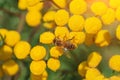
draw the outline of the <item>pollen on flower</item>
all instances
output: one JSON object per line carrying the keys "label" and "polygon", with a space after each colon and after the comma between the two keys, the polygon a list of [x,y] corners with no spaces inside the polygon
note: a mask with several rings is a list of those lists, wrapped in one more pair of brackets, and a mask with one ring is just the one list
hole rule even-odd
{"label": "pollen on flower", "polygon": [[119,72],[120,70],[120,66],[119,68],[120,64],[120,61],[119,63],[120,59],[120,55],[114,55],[110,58],[109,63],[109,67],[114,70]]}
{"label": "pollen on flower", "polygon": [[16,43],[20,41],[21,37],[19,32],[15,31],[9,31],[6,33],[5,42],[6,44],[13,47],[13,45],[14,47]]}
{"label": "pollen on flower", "polygon": [[49,44],[53,43],[53,41],[55,37],[55,35],[51,32],[45,32],[41,34],[39,38],[39,42],[43,43],[44,44]]}
{"label": "pollen on flower", "polygon": [[63,52],[63,49],[59,47],[55,46],[51,48],[50,51],[50,56],[56,58],[60,58],[58,57],[62,56]]}
{"label": "pollen on flower", "polygon": [[60,61],[59,60],[54,58],[50,58],[47,63],[48,68],[53,71],[56,72],[60,67]]}
{"label": "pollen on flower", "polygon": [[82,31],[84,27],[84,23],[85,21],[83,17],[83,16],[78,15],[75,15],[71,16],[68,22],[69,28],[73,31]]}
{"label": "pollen on flower", "polygon": [[91,7],[92,12],[96,15],[100,15],[100,16],[104,14],[105,13],[107,9],[107,5],[103,2],[102,1],[100,2],[99,0],[98,2],[94,2]]}
{"label": "pollen on flower", "polygon": [[87,62],[88,66],[93,68],[97,67],[100,63],[102,59],[102,56],[97,52],[92,52],[88,57]]}
{"label": "pollen on flower", "polygon": [[108,46],[110,44],[111,40],[111,36],[109,32],[107,31],[109,30],[100,30],[97,34],[95,39],[95,43],[99,46],[101,47]]}
{"label": "pollen on flower", "polygon": [[69,19],[69,14],[66,10],[62,9],[61,9],[57,11],[55,15],[55,19],[54,19],[57,25],[62,26],[64,26],[66,23],[67,25],[67,23]]}
{"label": "pollen on flower", "polygon": [[96,77],[101,75],[101,72],[96,68],[91,68],[87,70],[85,77],[87,80],[94,80]]}
{"label": "pollen on flower", "polygon": [[45,61],[41,60],[42,61],[32,61],[30,65],[30,70],[32,73],[32,74],[36,75],[40,75],[44,72],[46,68],[46,64]]}
{"label": "pollen on flower", "polygon": [[82,13],[86,12],[87,8],[87,3],[83,0],[72,0],[69,5],[69,9],[72,14],[84,14]]}
{"label": "pollen on flower", "polygon": [[[100,29],[101,31],[102,25],[102,24],[99,18],[95,17],[90,17],[86,19],[85,23],[84,27],[85,25],[85,29],[86,33],[91,34],[96,34]],[[93,25],[93,23],[94,23],[94,24]]]}
{"label": "pollen on flower", "polygon": [[105,14],[103,14],[101,18],[104,24],[108,25],[112,24],[115,20],[115,11],[113,9],[109,8],[108,8]]}
{"label": "pollen on flower", "polygon": [[37,27],[41,22],[41,17],[42,17],[40,12],[38,11],[29,11],[26,15],[26,21],[29,26],[33,27]]}
{"label": "pollen on flower", "polygon": [[6,61],[4,64],[3,62],[2,68],[5,74],[8,75],[12,76],[16,74],[18,72],[19,68],[18,64],[13,60],[10,60]]}
{"label": "pollen on flower", "polygon": [[14,50],[14,52],[15,56],[19,59],[25,59],[28,55],[30,52],[31,46],[28,42],[24,41],[20,41],[15,45]]}
{"label": "pollen on flower", "polygon": [[30,52],[30,57],[34,60],[39,60],[43,59],[46,55],[46,49],[42,46],[36,45],[38,46],[33,47]]}

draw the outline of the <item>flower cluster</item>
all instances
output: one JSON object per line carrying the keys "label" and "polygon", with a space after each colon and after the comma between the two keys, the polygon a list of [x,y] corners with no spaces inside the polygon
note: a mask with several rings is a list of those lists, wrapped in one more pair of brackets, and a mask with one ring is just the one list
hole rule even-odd
{"label": "flower cluster", "polygon": [[[83,61],[79,64],[78,69],[78,73],[84,78],[86,78],[83,80],[119,80],[120,78],[120,76],[118,75],[114,75],[108,78],[104,76],[100,70],[98,69],[97,68],[97,67],[100,63],[102,59],[102,55],[101,57],[100,53],[96,52],[92,52],[92,54],[91,52],[86,61]],[[119,59],[120,61],[120,55],[114,55],[109,59],[108,63],[109,61],[109,66],[111,69],[116,71],[119,72],[120,70],[119,65],[120,67]]]}
{"label": "flower cluster", "polygon": [[[16,74],[19,70],[19,66],[16,61],[15,63],[14,57],[20,60],[24,60],[30,57],[31,61],[31,62],[29,66],[31,74],[31,80],[47,80],[48,76],[48,74],[47,69],[52,71],[54,72],[58,71],[61,67],[61,64],[60,57],[64,55],[66,51],[71,51],[76,49],[81,45],[89,46],[93,45],[97,47],[98,45],[98,48],[109,47],[112,42],[112,39],[115,38],[120,41],[120,24],[117,24],[116,28],[114,32],[110,30],[109,31],[109,26],[120,20],[120,1],[118,0],[96,0],[98,1],[92,0],[19,0],[18,3],[18,8],[22,10],[27,10],[27,13],[25,18],[28,25],[32,27],[36,27],[43,23],[43,27],[47,30],[45,31],[39,35],[39,43],[41,43],[34,46],[31,46],[30,42],[21,40],[21,36],[20,33],[14,30],[12,30],[0,29],[0,62],[1,60],[0,69],[0,76],[1,78],[4,74],[12,76]],[[84,79],[85,80],[119,80],[120,76],[116,75],[112,75],[114,76],[108,78],[104,76],[104,74],[98,68],[99,65],[102,60],[102,54],[98,53],[100,52],[95,52],[90,53],[87,59],[87,60],[81,62],[78,66],[78,72]],[[120,70],[120,55],[114,55],[109,59],[108,63],[110,68],[115,71],[119,72]],[[47,9],[47,12],[43,11],[40,11],[43,9],[44,3],[48,3],[49,9]],[[49,46],[49,50],[44,46],[45,45]],[[44,21],[41,23],[42,19]],[[116,37],[112,36],[115,35]]]}
{"label": "flower cluster", "polygon": [[42,16],[41,11],[43,7],[43,3],[42,0],[33,0],[35,1],[31,0],[19,0],[18,4],[18,8],[22,10],[26,10],[27,8],[28,11],[26,15],[26,21],[29,26],[34,27],[38,27],[36,26],[40,25]]}

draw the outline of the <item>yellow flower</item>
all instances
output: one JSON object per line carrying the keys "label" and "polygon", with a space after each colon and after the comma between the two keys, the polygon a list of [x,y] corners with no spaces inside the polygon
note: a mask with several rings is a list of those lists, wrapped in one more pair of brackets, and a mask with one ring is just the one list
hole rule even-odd
{"label": "yellow flower", "polygon": [[13,47],[16,43],[20,41],[21,37],[20,38],[20,33],[19,33],[16,31],[9,31],[6,33],[5,42],[6,44]]}
{"label": "yellow flower", "polygon": [[25,59],[28,55],[30,51],[31,46],[28,42],[24,41],[21,41],[17,43],[14,48],[14,52],[15,56],[19,59]]}
{"label": "yellow flower", "polygon": [[7,61],[2,64],[2,68],[5,74],[12,76],[16,74],[18,72],[19,68],[18,64],[13,60],[9,60]]}
{"label": "yellow flower", "polygon": [[103,14],[101,18],[103,22],[103,23],[109,25],[115,21],[115,11],[112,9],[110,8],[109,7],[104,15]]}
{"label": "yellow flower", "polygon": [[3,45],[0,49],[0,60],[7,60],[11,58],[12,56],[13,51],[12,48],[7,45]]}
{"label": "yellow flower", "polygon": [[[95,17],[90,17],[86,19],[85,24],[85,29],[86,33],[91,34],[95,34],[102,28],[102,24],[99,18]],[[93,25],[93,23],[94,23],[94,24]]]}
{"label": "yellow flower", "polygon": [[46,21],[54,21],[54,19],[56,11],[49,11],[45,13],[43,17],[43,20]]}
{"label": "yellow flower", "polygon": [[26,0],[28,5],[29,6],[33,6],[40,2],[41,1],[43,0]]}
{"label": "yellow flower", "polygon": [[58,37],[62,40],[66,40],[66,37],[67,39],[69,35],[69,31],[68,28],[64,26],[65,27],[59,27],[59,26],[55,28],[55,32],[54,32],[56,37]]}
{"label": "yellow flower", "polygon": [[116,31],[116,38],[120,40],[120,25],[118,25]]}
{"label": "yellow flower", "polygon": [[41,17],[42,17],[40,12],[38,11],[29,11],[26,15],[26,21],[29,26],[34,27],[38,27],[38,26],[41,22]]}
{"label": "yellow flower", "polygon": [[43,23],[43,26],[48,29],[51,29],[55,27],[55,23],[53,22],[47,22]]}
{"label": "yellow flower", "polygon": [[42,46],[37,46],[39,45],[36,46],[31,49],[30,56],[33,60],[39,60],[43,59],[46,55],[46,49]]}
{"label": "yellow flower", "polygon": [[28,11],[40,11],[43,7],[43,2],[41,2],[37,3],[37,4],[33,6],[29,6],[27,7]]}
{"label": "yellow flower", "polygon": [[45,32],[41,34],[40,37],[39,41],[44,44],[51,44],[53,41],[55,37],[53,33],[51,32]]}
{"label": "yellow flower", "polygon": [[56,72],[60,67],[60,61],[58,59],[50,58],[47,63],[48,68],[53,71]]}
{"label": "yellow flower", "polygon": [[104,2],[100,1],[102,2],[98,1],[100,2],[94,2],[91,7],[92,12],[96,15],[100,15],[100,16],[104,14],[105,13],[107,9],[107,6]]}
{"label": "yellow flower", "polygon": [[71,17],[70,18],[68,22],[69,28],[73,31],[79,31],[83,30],[84,23],[85,21],[83,17],[83,16],[78,15],[74,15]]}
{"label": "yellow flower", "polygon": [[44,72],[46,68],[46,64],[45,61],[41,60],[42,61],[32,61],[30,65],[30,70],[32,73],[32,74],[36,75],[40,75]]}
{"label": "yellow flower", "polygon": [[0,31],[0,37],[1,35],[4,39],[6,35],[6,33],[9,31],[7,29],[1,28]]}
{"label": "yellow flower", "polygon": [[100,30],[96,36],[95,42],[98,46],[102,47],[107,46],[110,44],[111,40],[111,38],[110,33],[106,30]]}
{"label": "yellow flower", "polygon": [[56,23],[56,24],[60,26],[64,26],[66,23],[67,25],[67,23],[69,19],[69,14],[66,10],[62,9],[61,9],[57,11],[54,18],[56,19],[54,19]]}
{"label": "yellow flower", "polygon": [[87,9],[87,5],[85,1],[83,0],[72,0],[69,5],[70,12],[73,14],[83,14]]}
{"label": "yellow flower", "polygon": [[78,72],[82,77],[86,77],[85,76],[87,70],[86,69],[87,65],[87,61],[84,61],[80,63],[78,67]]}
{"label": "yellow flower", "polygon": [[100,71],[96,68],[92,68],[88,69],[85,76],[86,78],[86,80],[94,80],[96,77],[101,75]]}
{"label": "yellow flower", "polygon": [[86,36],[84,32],[70,32],[69,37],[69,39],[73,39],[70,41],[75,44],[82,44],[85,40],[85,38]]}
{"label": "yellow flower", "polygon": [[120,5],[120,0],[109,0],[109,4],[111,8],[118,8]]}
{"label": "yellow flower", "polygon": [[[31,74],[31,80],[43,80],[47,80],[48,74],[46,70],[40,75],[37,75]],[[45,79],[45,78],[46,78],[47,79]]]}
{"label": "yellow flower", "polygon": [[18,0],[18,8],[22,10],[23,10],[27,9],[28,4],[27,4],[26,0]]}
{"label": "yellow flower", "polygon": [[98,76],[93,80],[104,80],[105,76],[104,78],[104,74],[103,76],[102,74]]}
{"label": "yellow flower", "polygon": [[120,12],[120,7],[118,7],[115,14],[116,14],[116,18],[119,22],[120,20],[120,14],[119,16]]}
{"label": "yellow flower", "polygon": [[116,71],[120,71],[120,61],[119,63],[120,59],[120,55],[114,55],[110,58],[109,63],[109,67],[112,69]]}
{"label": "yellow flower", "polygon": [[63,52],[62,48],[55,46],[50,49],[50,53],[51,57],[58,58],[61,56],[62,56]]}
{"label": "yellow flower", "polygon": [[102,56],[97,52],[92,52],[88,57],[87,62],[88,66],[93,68],[97,67],[100,63],[102,59]]}
{"label": "yellow flower", "polygon": [[94,42],[94,35],[90,34],[87,34],[86,32],[85,44],[88,46],[92,45]]}
{"label": "yellow flower", "polygon": [[59,6],[61,8],[65,8],[66,6],[66,2],[67,4],[66,0],[53,0],[53,2]]}
{"label": "yellow flower", "polygon": [[114,76],[110,77],[110,80],[120,80],[120,77],[118,76]]}

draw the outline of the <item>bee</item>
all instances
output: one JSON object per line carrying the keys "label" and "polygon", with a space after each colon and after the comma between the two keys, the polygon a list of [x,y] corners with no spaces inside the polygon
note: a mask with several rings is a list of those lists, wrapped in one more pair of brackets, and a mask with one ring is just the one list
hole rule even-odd
{"label": "bee", "polygon": [[66,50],[72,50],[76,48],[76,46],[72,43],[70,41],[71,39],[64,41],[63,39],[63,41],[58,37],[56,37],[53,41],[54,45],[64,48]]}

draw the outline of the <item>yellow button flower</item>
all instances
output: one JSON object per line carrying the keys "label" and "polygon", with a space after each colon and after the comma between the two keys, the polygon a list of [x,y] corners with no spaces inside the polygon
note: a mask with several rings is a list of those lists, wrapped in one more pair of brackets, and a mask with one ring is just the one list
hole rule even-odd
{"label": "yellow button flower", "polygon": [[100,30],[96,36],[95,42],[98,46],[102,47],[107,46],[109,45],[111,41],[111,37],[109,32],[107,31],[109,30]]}
{"label": "yellow button flower", "polygon": [[120,7],[118,7],[115,14],[116,14],[116,18],[119,22],[120,20],[120,14],[119,16],[120,12]]}
{"label": "yellow button flower", "polygon": [[60,67],[60,61],[58,59],[50,58],[47,63],[48,68],[53,71],[56,72]]}
{"label": "yellow button flower", "polygon": [[55,23],[53,22],[47,22],[43,23],[43,26],[48,29],[51,29],[55,27]]}
{"label": "yellow button flower", "polygon": [[118,76],[114,76],[110,77],[110,80],[120,80],[120,77]]}
{"label": "yellow button flower", "polygon": [[85,40],[85,38],[86,36],[84,32],[70,32],[69,37],[70,40],[71,38],[71,42],[77,44],[82,44]]}
{"label": "yellow button flower", "polygon": [[7,29],[1,28],[0,31],[0,37],[1,35],[4,39],[6,35],[6,33],[9,31]]}
{"label": "yellow button flower", "polygon": [[97,77],[93,80],[104,80],[104,75],[100,74],[102,75],[96,76]]}
{"label": "yellow button flower", "polygon": [[118,8],[120,5],[120,0],[109,0],[109,4],[111,8]]}
{"label": "yellow button flower", "polygon": [[47,80],[48,74],[46,70],[40,75],[35,75],[31,73],[30,78],[31,76],[31,80]]}
{"label": "yellow button flower", "polygon": [[120,55],[114,55],[110,58],[109,63],[109,67],[114,70],[116,71],[120,71]]}
{"label": "yellow button flower", "polygon": [[41,1],[43,0],[26,0],[28,5],[29,6],[33,6],[40,2]]}
{"label": "yellow button flower", "polygon": [[120,39],[120,25],[118,25],[116,31],[116,37],[119,41]]}
{"label": "yellow button flower", "polygon": [[61,9],[57,11],[55,15],[55,21],[57,25],[62,26],[66,24],[67,24],[67,23],[69,19],[69,14],[66,10],[62,9]]}
{"label": "yellow button flower", "polygon": [[6,33],[5,42],[6,44],[13,47],[16,43],[20,41],[21,37],[20,38],[20,33],[19,33],[16,31],[9,31]]}
{"label": "yellow button flower", "polygon": [[26,15],[26,21],[29,26],[33,27],[37,27],[41,22],[41,17],[42,17],[40,12],[38,11],[29,11]]}
{"label": "yellow button flower", "polygon": [[55,46],[50,49],[50,53],[51,57],[58,58],[61,56],[62,56],[63,52],[62,48]]}
{"label": "yellow button flower", "polygon": [[92,34],[87,34],[86,32],[85,44],[88,46],[92,45],[93,43],[94,45],[94,35]]}
{"label": "yellow button flower", "polygon": [[111,24],[115,21],[115,11],[112,9],[110,8],[109,7],[104,15],[103,14],[101,18],[104,24],[110,25]]}
{"label": "yellow button flower", "polygon": [[104,14],[105,13],[107,9],[107,5],[103,2],[102,1],[100,2],[99,0],[98,2],[94,2],[91,6],[91,8],[92,12],[96,15],[100,15],[100,16]]}
{"label": "yellow button flower", "polygon": [[26,0],[18,0],[18,8],[22,10],[23,10],[27,9],[28,4],[27,4]]}
{"label": "yellow button flower", "polygon": [[36,46],[31,49],[30,56],[33,60],[39,60],[43,59],[46,55],[46,49],[42,46],[37,46],[39,45]]}
{"label": "yellow button flower", "polygon": [[46,68],[46,64],[45,61],[41,60],[42,61],[32,61],[30,65],[30,70],[32,73],[32,74],[36,75],[40,75],[44,72]]}
{"label": "yellow button flower", "polygon": [[88,57],[87,62],[88,66],[93,68],[97,67],[100,63],[102,59],[102,56],[97,52],[92,52]]}
{"label": "yellow button flower", "polygon": [[18,64],[13,60],[9,60],[7,61],[2,64],[2,68],[5,74],[12,76],[16,74],[18,72],[19,68]]}
{"label": "yellow button flower", "polygon": [[28,42],[24,41],[21,41],[17,43],[14,48],[14,52],[15,56],[19,59],[25,59],[28,55],[30,51],[31,46]]}
{"label": "yellow button flower", "polygon": [[53,2],[59,6],[61,8],[65,8],[67,3],[66,0],[53,0]]}
{"label": "yellow button flower", "polygon": [[33,6],[29,6],[27,7],[28,11],[40,11],[43,7],[43,2],[41,2],[37,3],[37,4]]}
{"label": "yellow button flower", "polygon": [[11,58],[12,56],[13,51],[12,48],[7,45],[2,45],[4,46],[0,47],[0,60],[7,60]]}
{"label": "yellow button flower", "polygon": [[[90,17],[86,19],[85,24],[85,31],[89,34],[95,34],[102,28],[102,24],[99,18],[95,17]],[[94,23],[94,24],[93,25],[93,23]]]}
{"label": "yellow button flower", "polygon": [[51,44],[53,41],[55,37],[53,33],[51,32],[45,32],[40,35],[40,39],[39,39],[41,43],[46,44]]}
{"label": "yellow button flower", "polygon": [[85,1],[83,0],[72,0],[69,5],[70,12],[73,14],[83,14],[87,9],[87,5]]}
{"label": "yellow button flower", "polygon": [[43,20],[46,21],[53,21],[55,16],[56,11],[48,11],[48,13],[47,11],[43,17]]}
{"label": "yellow button flower", "polygon": [[74,15],[71,17],[70,18],[68,22],[69,28],[73,31],[79,31],[83,30],[84,23],[85,21],[83,17],[79,15]]}
{"label": "yellow button flower", "polygon": [[84,61],[80,63],[78,67],[78,72],[82,77],[86,77],[85,76],[87,70],[84,68],[87,67],[87,61]]}
{"label": "yellow button flower", "polygon": [[64,26],[65,27],[59,27],[59,26],[55,28],[55,32],[54,32],[56,37],[58,37],[62,40],[66,40],[66,37],[67,39],[69,35],[69,31],[68,28]]}
{"label": "yellow button flower", "polygon": [[98,69],[94,68],[89,68],[91,69],[88,69],[85,76],[86,78],[86,80],[94,80],[96,77],[101,75],[100,71]]}

